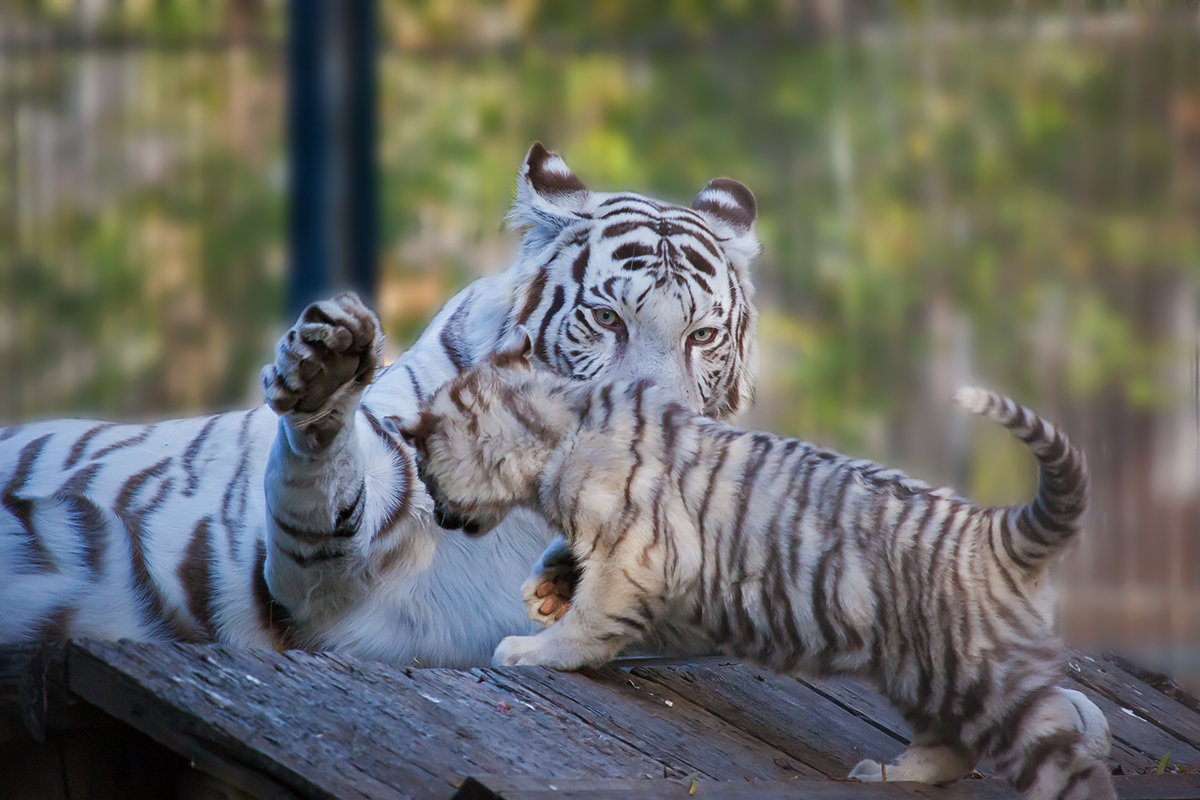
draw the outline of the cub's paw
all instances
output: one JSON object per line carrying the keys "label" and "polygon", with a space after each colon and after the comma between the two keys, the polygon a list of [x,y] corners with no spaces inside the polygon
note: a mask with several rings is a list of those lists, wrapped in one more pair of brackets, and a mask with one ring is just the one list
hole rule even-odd
{"label": "cub's paw", "polygon": [[536,636],[509,636],[500,641],[494,652],[491,665],[498,667],[513,666],[536,665],[540,663],[536,659],[537,645]]}
{"label": "cub's paw", "polygon": [[547,627],[562,618],[570,607],[571,601],[580,576],[579,565],[563,539],[559,538],[545,551],[529,577],[522,585],[522,593],[529,618]]}
{"label": "cub's paw", "polygon": [[370,383],[379,364],[382,339],[378,318],[352,293],[346,293],[331,299],[314,303],[305,308],[296,323],[279,341],[276,352],[276,361],[263,369],[262,380],[266,401],[276,413],[289,416],[303,424],[303,418],[328,411],[331,401],[362,390]]}
{"label": "cub's paw", "polygon": [[1082,735],[1086,751],[1093,757],[1102,761],[1108,756],[1111,750],[1111,731],[1107,720],[1102,711],[1084,694],[1076,690],[1056,687],[1056,692],[1073,707],[1076,717],[1075,727]]}
{"label": "cub's paw", "polygon": [[851,779],[855,779],[864,782],[881,782],[885,780],[884,773],[884,768],[881,762],[869,759],[864,759],[857,763],[847,776]]}

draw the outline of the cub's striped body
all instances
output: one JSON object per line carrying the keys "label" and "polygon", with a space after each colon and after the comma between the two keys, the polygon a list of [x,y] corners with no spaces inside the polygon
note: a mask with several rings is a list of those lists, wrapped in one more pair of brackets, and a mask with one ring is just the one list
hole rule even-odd
{"label": "cub's striped body", "polygon": [[[530,370],[522,355],[528,344],[453,380],[403,434],[417,446],[422,476],[442,514],[484,532],[513,505],[534,509],[565,536],[583,571],[570,608],[561,620],[536,635],[503,639],[493,657],[497,665],[535,664],[569,669],[605,661],[665,625],[695,627],[719,649],[783,672],[860,675],[872,679],[914,726],[914,745],[885,770],[888,779],[939,783],[962,778],[984,754],[1018,787],[1036,797],[1113,797],[1103,758],[1109,747],[1107,723],[1095,705],[1078,692],[1060,689],[1062,655],[1042,586],[1045,568],[1078,534],[1089,482],[1083,458],[1056,429],[1007,399],[975,389],[959,394],[962,405],[1002,424],[1029,445],[1041,466],[1041,485],[1033,503],[1011,508],[984,508],[869,461],[854,460],[800,441],[745,431],[696,415],[645,381],[580,385]],[[851,776],[880,781],[885,768],[864,760]],[[488,430],[487,440],[470,435],[473,429]]]}
{"label": "cub's striped body", "polygon": [[409,418],[442,384],[489,354],[517,324],[537,332],[538,365],[572,378],[661,376],[683,402],[701,412],[721,416],[746,404],[754,375],[754,318],[748,268],[755,251],[753,197],[738,183],[714,180],[687,210],[638,195],[589,192],[560,158],[535,144],[519,174],[513,222],[524,231],[519,255],[509,270],[477,281],[450,301],[414,346],[387,369],[379,366],[379,321],[351,295],[311,305],[279,343],[274,363],[264,370],[265,408],[141,426],[75,421],[42,422],[0,430],[0,642],[79,636],[224,642],[267,647],[336,648],[403,663],[462,665],[486,663],[501,636],[535,628],[520,601],[519,586],[551,538],[540,518],[516,512],[505,524],[507,534],[481,546],[436,526],[408,446],[395,435],[395,418]]}

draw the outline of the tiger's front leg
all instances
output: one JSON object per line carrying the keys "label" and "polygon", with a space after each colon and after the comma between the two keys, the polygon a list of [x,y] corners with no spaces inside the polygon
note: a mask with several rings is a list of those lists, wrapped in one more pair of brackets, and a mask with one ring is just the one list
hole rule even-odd
{"label": "tiger's front leg", "polygon": [[279,416],[278,430],[267,467],[264,485],[267,509],[266,580],[272,593],[302,625],[325,612],[333,612],[353,595],[353,563],[359,556],[354,544],[366,504],[365,459],[355,425],[362,393],[371,382],[379,365],[382,340],[378,318],[350,293],[309,305],[278,343],[275,363],[263,368],[262,379],[266,401]]}

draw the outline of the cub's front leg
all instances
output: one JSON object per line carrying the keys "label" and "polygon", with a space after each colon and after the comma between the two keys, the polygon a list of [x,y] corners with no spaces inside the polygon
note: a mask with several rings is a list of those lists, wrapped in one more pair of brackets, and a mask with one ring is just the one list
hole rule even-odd
{"label": "cub's front leg", "polygon": [[565,540],[560,536],[551,543],[541,556],[522,586],[522,594],[528,616],[532,620],[546,626],[562,619],[570,607],[573,595],[579,582],[581,569]]}
{"label": "cub's front leg", "polygon": [[652,628],[654,611],[662,594],[662,575],[640,566],[621,565],[612,560],[595,558],[580,565],[581,575],[568,609],[558,622],[533,636],[508,636],[500,642],[493,654],[493,666],[543,666],[567,670],[608,662],[623,649],[645,636]]}
{"label": "cub's front leg", "polygon": [[355,425],[362,393],[372,380],[379,365],[382,340],[378,318],[351,293],[309,305],[278,344],[275,363],[263,368],[262,379],[266,401],[279,416],[278,430],[267,467],[264,485],[268,520],[266,580],[273,595],[301,625],[338,608],[355,594],[353,562],[359,557],[356,537],[370,498],[364,477],[366,457]]}

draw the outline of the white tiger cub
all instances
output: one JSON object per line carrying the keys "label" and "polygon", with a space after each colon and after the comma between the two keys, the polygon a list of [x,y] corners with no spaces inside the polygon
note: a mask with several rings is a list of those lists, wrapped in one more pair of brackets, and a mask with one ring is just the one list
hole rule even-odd
{"label": "white tiger cub", "polygon": [[389,415],[409,416],[442,384],[495,349],[518,324],[533,331],[537,366],[571,378],[657,376],[687,407],[719,417],[748,404],[754,377],[754,327],[749,266],[757,251],[755,199],[744,186],[728,179],[713,180],[686,209],[636,194],[591,192],[556,154],[535,143],[519,173],[512,220],[523,232],[519,254],[509,270],[477,281],[451,300],[413,347],[386,369],[379,365],[380,328],[376,316],[350,295],[311,305],[279,343],[276,360],[263,374],[267,407],[141,426],[63,419],[0,429],[0,643],[82,637],[204,641],[279,648],[337,649],[392,662],[450,666],[485,664],[502,636],[534,629],[517,590],[551,537],[540,518],[514,513],[503,536],[474,547],[435,525],[431,502],[416,479],[410,449],[385,427]]}
{"label": "white tiger cub", "polygon": [[872,679],[913,725],[915,743],[889,766],[863,760],[851,774],[860,779],[943,783],[966,776],[983,755],[1029,797],[1114,798],[1105,761],[1110,745],[1108,725],[1098,708],[1079,692],[1061,689],[1062,654],[1039,583],[1048,564],[1078,535],[1089,483],[1084,458],[1055,428],[1006,398],[973,388],[959,392],[958,403],[1003,425],[1029,445],[1041,468],[1041,484],[1033,503],[1009,508],[984,508],[869,461],[850,459],[797,440],[740,430],[692,413],[648,381],[577,383],[529,369],[527,336],[516,347],[448,383],[402,433],[419,451],[418,469],[441,513],[482,534],[516,505],[533,509],[564,534],[583,571],[573,601],[562,619],[534,636],[509,636],[494,651],[495,665],[540,665],[569,669],[605,661],[665,623],[695,625],[723,650],[781,672],[860,675]]}

